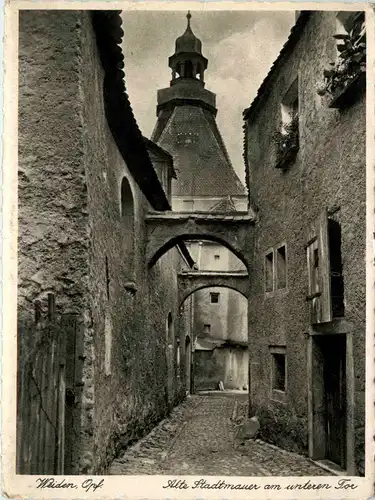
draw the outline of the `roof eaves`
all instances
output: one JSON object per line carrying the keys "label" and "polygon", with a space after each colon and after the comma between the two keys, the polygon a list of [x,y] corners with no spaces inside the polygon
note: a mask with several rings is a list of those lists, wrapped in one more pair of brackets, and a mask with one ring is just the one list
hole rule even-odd
{"label": "roof eaves", "polygon": [[92,11],[91,16],[100,58],[105,73],[104,82],[104,89],[105,109],[107,121],[117,146],[129,169],[134,179],[147,199],[155,210],[163,211],[171,209],[170,205],[162,186],[154,169],[141,133],[137,123],[126,91],[124,77],[124,57],[120,45],[124,33],[121,27],[122,21],[119,10]]}
{"label": "roof eaves", "polygon": [[173,165],[173,157],[170,153],[153,141],[143,136],[143,139],[147,147],[159,154],[160,154],[165,157],[168,162],[169,172],[173,178],[177,179],[177,175]]}

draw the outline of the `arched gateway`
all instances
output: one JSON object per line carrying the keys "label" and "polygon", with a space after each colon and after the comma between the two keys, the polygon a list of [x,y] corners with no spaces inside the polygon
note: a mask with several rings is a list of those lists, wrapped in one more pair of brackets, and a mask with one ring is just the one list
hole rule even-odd
{"label": "arched gateway", "polygon": [[178,284],[179,302],[180,307],[186,299],[192,294],[200,290],[214,287],[227,288],[238,292],[246,298],[249,296],[249,277],[247,271],[191,271],[187,272],[183,272],[178,275]]}
{"label": "arched gateway", "polygon": [[248,270],[253,248],[253,225],[256,218],[250,209],[248,212],[222,213],[212,213],[158,212],[151,212],[146,216],[147,230],[147,258],[148,266],[152,267],[158,260],[164,254],[174,246],[183,241],[190,240],[205,240],[214,241],[221,244],[233,252],[244,264]]}

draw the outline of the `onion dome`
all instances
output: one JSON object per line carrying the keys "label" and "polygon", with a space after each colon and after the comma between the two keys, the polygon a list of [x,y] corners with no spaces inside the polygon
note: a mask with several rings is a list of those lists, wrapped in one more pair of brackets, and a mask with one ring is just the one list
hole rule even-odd
{"label": "onion dome", "polygon": [[175,45],[175,54],[178,54],[184,52],[194,53],[201,54],[202,48],[202,43],[194,34],[191,29],[190,23],[191,15],[190,11],[188,11],[187,18],[188,22],[187,27],[183,35],[177,38]]}

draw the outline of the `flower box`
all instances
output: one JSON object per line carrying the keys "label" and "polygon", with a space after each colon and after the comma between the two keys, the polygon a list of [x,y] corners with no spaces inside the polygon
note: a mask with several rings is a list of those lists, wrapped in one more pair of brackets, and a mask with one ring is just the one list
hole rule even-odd
{"label": "flower box", "polygon": [[355,18],[351,30],[347,33],[340,33],[333,36],[337,42],[337,48],[339,55],[337,62],[330,62],[330,67],[323,70],[324,81],[317,83],[317,93],[321,96],[325,96],[328,107],[342,109],[347,107],[354,103],[365,87],[366,79],[366,35],[364,14],[361,11]]}
{"label": "flower box", "polygon": [[293,162],[299,149],[299,122],[298,113],[290,113],[290,120],[288,124],[284,125],[283,130],[276,131],[273,135],[273,140],[276,146],[276,163],[275,167],[279,169],[285,170],[290,163]]}
{"label": "flower box", "polygon": [[350,106],[357,100],[360,95],[366,84],[366,74],[365,70],[362,70],[353,78],[344,85],[337,87],[328,102],[328,108],[334,108],[343,109]]}
{"label": "flower box", "polygon": [[275,167],[279,169],[286,170],[287,166],[292,162],[293,162],[297,154],[299,149],[299,145],[297,144],[293,144],[283,151],[279,151],[277,154],[277,162]]}

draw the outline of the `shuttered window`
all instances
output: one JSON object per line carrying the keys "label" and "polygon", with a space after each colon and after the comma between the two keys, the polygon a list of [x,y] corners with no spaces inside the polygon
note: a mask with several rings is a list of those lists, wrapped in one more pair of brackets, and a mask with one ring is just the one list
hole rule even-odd
{"label": "shuttered window", "polygon": [[328,232],[328,221],[327,210],[324,210],[316,220],[308,227],[306,238],[307,265],[308,271],[308,291],[307,300],[310,305],[310,318],[312,324],[330,322],[333,317],[332,312],[330,262]]}

